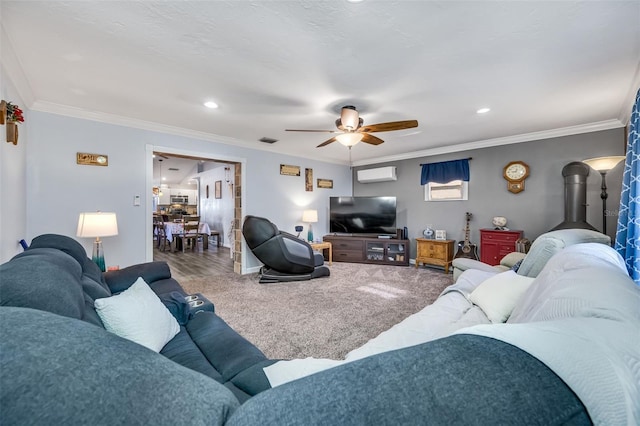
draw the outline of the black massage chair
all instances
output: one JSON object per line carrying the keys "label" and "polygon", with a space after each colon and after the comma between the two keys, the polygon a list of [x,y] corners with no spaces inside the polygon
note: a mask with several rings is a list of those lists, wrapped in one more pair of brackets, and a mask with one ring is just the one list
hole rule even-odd
{"label": "black massage chair", "polygon": [[321,253],[315,253],[308,243],[291,234],[278,230],[277,226],[265,218],[247,215],[243,223],[242,232],[248,246],[256,257],[264,264],[260,271],[260,283],[269,283],[306,280],[330,275],[330,269],[324,265],[324,259]]}

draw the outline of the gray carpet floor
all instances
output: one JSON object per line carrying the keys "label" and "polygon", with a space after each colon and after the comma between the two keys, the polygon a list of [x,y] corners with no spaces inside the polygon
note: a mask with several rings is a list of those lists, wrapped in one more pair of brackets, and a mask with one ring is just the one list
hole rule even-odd
{"label": "gray carpet floor", "polygon": [[435,269],[335,262],[330,268],[332,276],[305,281],[270,284],[259,284],[257,274],[241,276],[230,273],[180,281],[188,293],[201,293],[214,303],[217,314],[233,328],[263,351],[270,358],[286,359],[311,357],[341,359],[350,351],[360,346],[387,329],[433,302],[445,287],[452,283],[451,275]]}

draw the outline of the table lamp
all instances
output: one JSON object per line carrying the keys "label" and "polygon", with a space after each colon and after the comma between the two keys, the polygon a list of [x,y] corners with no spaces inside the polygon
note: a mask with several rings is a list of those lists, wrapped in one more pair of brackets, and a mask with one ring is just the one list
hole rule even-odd
{"label": "table lamp", "polygon": [[607,234],[606,225],[606,218],[607,214],[606,207],[606,200],[608,197],[605,177],[606,173],[612,169],[621,161],[625,159],[625,156],[610,156],[606,157],[600,157],[583,160],[581,161],[600,173],[602,178],[601,183],[601,193],[603,217],[603,228],[602,233]]}
{"label": "table lamp", "polygon": [[318,222],[318,217],[317,210],[304,210],[303,212],[302,221],[305,222],[309,223],[308,232],[307,238],[309,242],[313,242],[313,233],[311,223],[315,223]]}
{"label": "table lamp", "polygon": [[92,260],[99,266],[102,272],[106,272],[102,242],[99,237],[113,236],[118,234],[116,214],[111,212],[86,212],[80,214],[78,223],[77,232],[77,237],[96,237],[93,248]]}

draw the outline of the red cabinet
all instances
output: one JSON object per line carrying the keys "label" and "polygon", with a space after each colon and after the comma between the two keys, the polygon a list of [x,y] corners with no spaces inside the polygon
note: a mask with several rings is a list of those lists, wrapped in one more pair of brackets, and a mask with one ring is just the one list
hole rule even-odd
{"label": "red cabinet", "polygon": [[490,265],[498,265],[503,257],[512,252],[516,252],[516,241],[524,236],[524,232],[520,230],[504,230],[480,229],[480,253],[481,261]]}

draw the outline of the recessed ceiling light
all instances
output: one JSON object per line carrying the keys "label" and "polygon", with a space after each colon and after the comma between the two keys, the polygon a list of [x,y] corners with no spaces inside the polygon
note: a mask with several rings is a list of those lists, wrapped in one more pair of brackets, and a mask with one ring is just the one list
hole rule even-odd
{"label": "recessed ceiling light", "polygon": [[477,110],[477,114],[484,114],[489,112],[490,110],[490,108],[484,107],[486,108],[481,108]]}
{"label": "recessed ceiling light", "polygon": [[213,109],[218,108],[218,104],[212,101],[208,101],[203,104],[207,107]]}

